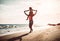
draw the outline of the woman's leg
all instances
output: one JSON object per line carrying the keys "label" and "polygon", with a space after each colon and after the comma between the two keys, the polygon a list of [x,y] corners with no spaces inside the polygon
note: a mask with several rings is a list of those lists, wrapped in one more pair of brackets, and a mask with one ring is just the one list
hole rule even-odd
{"label": "woman's leg", "polygon": [[33,23],[33,21],[29,21],[29,25],[30,31],[33,31],[32,27]]}

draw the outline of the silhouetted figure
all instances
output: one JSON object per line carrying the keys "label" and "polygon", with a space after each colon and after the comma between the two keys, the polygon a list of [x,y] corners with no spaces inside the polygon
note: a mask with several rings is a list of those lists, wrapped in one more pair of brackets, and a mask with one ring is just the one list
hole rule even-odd
{"label": "silhouetted figure", "polygon": [[[33,10],[32,7],[29,7],[29,10],[25,10],[24,12],[26,16],[27,15],[27,19],[26,20],[30,19],[29,20],[29,24],[30,32],[34,30],[32,29],[33,21],[33,16],[36,15],[37,11],[38,10]],[[25,13],[28,11],[29,11],[29,15],[27,14]],[[32,12],[35,11],[35,13]]]}

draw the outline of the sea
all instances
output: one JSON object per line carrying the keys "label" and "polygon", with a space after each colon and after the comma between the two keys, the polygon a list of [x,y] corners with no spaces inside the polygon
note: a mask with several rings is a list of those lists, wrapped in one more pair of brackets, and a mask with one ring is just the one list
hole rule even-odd
{"label": "sea", "polygon": [[4,34],[17,31],[20,31],[24,29],[28,29],[28,24],[0,24],[0,34]]}

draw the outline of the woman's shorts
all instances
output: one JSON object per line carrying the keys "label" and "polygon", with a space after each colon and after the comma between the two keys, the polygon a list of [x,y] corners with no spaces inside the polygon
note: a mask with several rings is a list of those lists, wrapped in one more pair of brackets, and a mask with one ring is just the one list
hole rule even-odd
{"label": "woman's shorts", "polygon": [[32,20],[30,21],[29,22],[30,27],[32,24],[33,26],[33,21]]}

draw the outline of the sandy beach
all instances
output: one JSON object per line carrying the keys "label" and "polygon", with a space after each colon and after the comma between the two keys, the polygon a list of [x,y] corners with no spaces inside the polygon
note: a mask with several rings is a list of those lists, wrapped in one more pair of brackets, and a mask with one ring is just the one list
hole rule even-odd
{"label": "sandy beach", "polygon": [[[34,31],[30,33],[28,32],[30,31],[28,31],[17,33],[12,34],[3,36],[0,37],[0,41],[60,41],[60,26],[51,26],[53,27],[49,26],[46,26],[46,28],[44,30],[43,27],[41,29],[40,27],[35,29],[33,27]],[[40,29],[39,30],[39,28],[40,28]]]}
{"label": "sandy beach", "polygon": [[22,41],[60,41],[60,27],[59,26],[55,26],[52,28],[50,28],[43,31],[37,31],[33,32],[30,34],[22,38]]}

